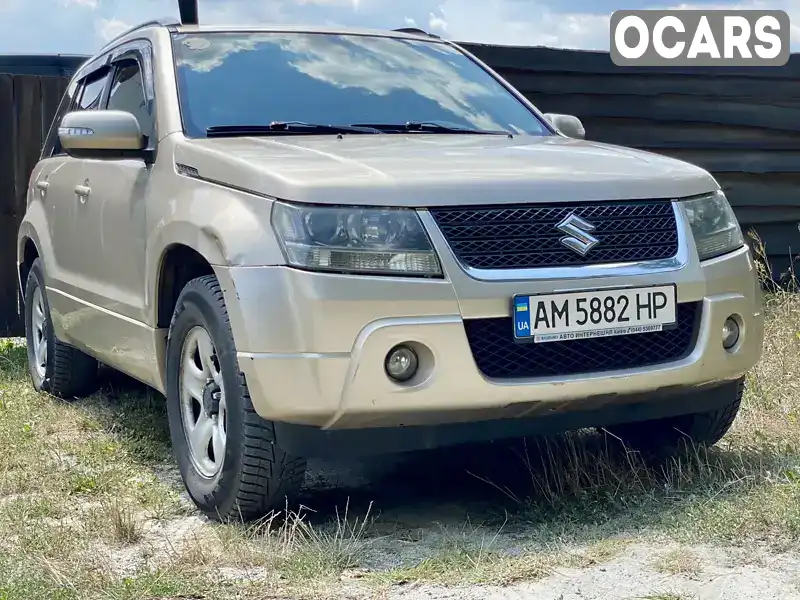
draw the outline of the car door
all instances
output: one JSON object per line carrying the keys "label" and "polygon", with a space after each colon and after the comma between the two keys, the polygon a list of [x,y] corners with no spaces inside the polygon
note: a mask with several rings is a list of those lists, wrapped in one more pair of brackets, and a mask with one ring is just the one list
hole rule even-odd
{"label": "car door", "polygon": [[[75,245],[81,244],[84,249],[76,266],[82,288],[80,292],[89,309],[73,333],[90,352],[104,362],[115,366],[124,365],[127,373],[141,378],[152,370],[148,363],[152,358],[152,333],[145,324],[145,202],[149,187],[152,166],[142,159],[111,156],[85,159],[80,184],[83,197],[78,201],[75,223]],[[122,48],[110,61],[109,85],[103,109],[127,111],[135,115],[143,132],[154,144],[155,134],[151,80],[143,76],[143,61],[141,51]]]}
{"label": "car door", "polygon": [[32,191],[41,203],[47,224],[48,243],[42,249],[49,291],[48,296],[56,334],[67,342],[70,335],[64,330],[64,323],[71,321],[69,316],[80,310],[81,304],[74,299],[81,296],[81,259],[87,252],[83,241],[78,237],[77,220],[80,208],[81,198],[76,192],[76,187],[83,183],[84,161],[67,155],[59,143],[58,132],[61,119],[67,112],[85,110],[96,110],[100,105],[109,72],[108,68],[88,74],[84,79],[72,81],[55,117],[42,152],[42,160],[32,174],[31,181]]}

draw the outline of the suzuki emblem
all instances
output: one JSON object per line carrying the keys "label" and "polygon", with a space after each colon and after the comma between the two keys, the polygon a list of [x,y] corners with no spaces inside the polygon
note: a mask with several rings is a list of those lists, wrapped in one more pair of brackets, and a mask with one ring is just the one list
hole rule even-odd
{"label": "suzuki emblem", "polygon": [[559,242],[584,257],[593,247],[600,243],[599,239],[589,233],[595,230],[595,226],[591,223],[572,213],[558,224],[556,228],[567,235],[563,238]]}

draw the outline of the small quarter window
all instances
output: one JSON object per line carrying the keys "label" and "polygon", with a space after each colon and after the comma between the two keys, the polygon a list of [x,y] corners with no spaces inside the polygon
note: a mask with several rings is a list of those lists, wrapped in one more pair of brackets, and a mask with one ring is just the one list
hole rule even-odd
{"label": "small quarter window", "polygon": [[80,98],[75,110],[96,110],[100,107],[103,92],[107,79],[107,71],[103,70],[103,72],[93,74],[85,81]]}
{"label": "small quarter window", "polygon": [[58,129],[65,114],[72,111],[89,110],[95,110],[99,108],[102,101],[103,94],[109,71],[106,67],[82,79],[71,82],[64,95],[52,123],[40,157],[45,158],[64,154],[58,135]]}
{"label": "small quarter window", "polygon": [[76,101],[77,95],[81,90],[80,85],[78,81],[72,81],[67,88],[62,98],[47,134],[42,150],[40,158],[44,159],[65,153],[61,147],[58,135],[58,128],[62,119],[65,114],[74,108]]}

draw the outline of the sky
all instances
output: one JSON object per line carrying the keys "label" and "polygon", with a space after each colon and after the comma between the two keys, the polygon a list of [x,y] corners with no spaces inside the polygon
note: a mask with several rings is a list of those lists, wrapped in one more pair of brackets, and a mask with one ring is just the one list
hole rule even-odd
{"label": "sky", "polygon": [[[800,52],[800,0],[694,0],[689,4],[674,0],[234,0],[200,0],[200,22],[227,23],[269,22],[274,23],[328,24],[385,28],[416,26],[456,41],[606,50],[609,42],[608,25],[610,14],[618,9],[695,8],[781,9],[789,13],[792,23],[792,51]],[[0,0],[0,53],[51,53],[90,54],[99,49],[104,42],[134,24],[152,18],[177,16],[177,0]]]}

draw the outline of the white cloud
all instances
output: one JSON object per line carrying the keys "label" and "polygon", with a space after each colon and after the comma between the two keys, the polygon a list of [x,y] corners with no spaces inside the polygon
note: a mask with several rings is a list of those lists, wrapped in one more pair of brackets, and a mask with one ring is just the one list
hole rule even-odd
{"label": "white cloud", "polygon": [[594,14],[586,12],[559,12],[541,1],[517,2],[506,0],[444,0],[441,9],[442,14],[447,15],[448,35],[456,40],[515,45],[538,45],[570,48],[607,49],[610,14]]}
{"label": "white cloud", "polygon": [[217,37],[210,39],[201,38],[188,39],[183,42],[193,53],[192,59],[177,59],[178,66],[187,65],[197,72],[207,72],[221,65],[228,56],[237,52],[250,49],[255,46],[255,41],[251,39],[229,39]]}
{"label": "white cloud", "polygon": [[[608,33],[611,11],[604,12],[595,10],[592,2],[581,3],[585,10],[569,10],[569,5],[576,6],[577,2],[549,0],[442,0],[439,8],[441,15],[446,15],[447,33],[452,39],[510,45],[538,45],[567,48],[598,50],[607,50],[609,41]],[[681,9],[699,9],[784,10],[791,16],[793,44],[800,47],[800,0],[749,0],[711,3],[707,2],[686,3],[642,0],[638,2],[625,2],[619,0],[620,8]]]}
{"label": "white cloud", "polygon": [[442,9],[441,8],[442,14],[440,15],[436,15],[432,13],[429,14],[428,24],[429,30],[434,31],[440,31],[446,33],[448,32],[448,23],[446,20]]}
{"label": "white cloud", "polygon": [[[117,19],[112,18],[110,19],[102,18],[95,22],[95,30],[102,40],[103,42],[107,42],[128,30],[131,28],[131,24]],[[79,0],[83,2],[88,0]]]}
{"label": "white cloud", "polygon": [[296,0],[298,5],[309,5],[309,4],[326,6],[351,7],[357,10],[360,4],[360,0]]}
{"label": "white cloud", "polygon": [[[698,0],[683,3],[679,0],[519,0],[200,0],[200,17],[203,22],[250,23],[254,22],[332,24],[388,28],[419,26],[458,41],[595,49],[607,49],[610,12],[615,8],[709,8],[784,9],[792,18],[792,38],[796,48],[800,51],[800,0],[732,0],[728,1]],[[38,52],[91,53],[125,24],[166,15],[177,16],[177,0],[0,0],[0,52]],[[37,35],[30,35],[30,25],[36,23]]]}
{"label": "white cloud", "polygon": [[62,4],[65,6],[75,5],[80,6],[87,7],[92,9],[96,9],[99,5],[99,0],[61,0]]}

